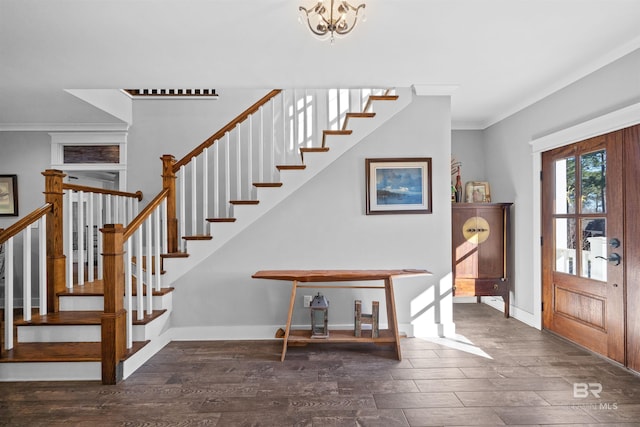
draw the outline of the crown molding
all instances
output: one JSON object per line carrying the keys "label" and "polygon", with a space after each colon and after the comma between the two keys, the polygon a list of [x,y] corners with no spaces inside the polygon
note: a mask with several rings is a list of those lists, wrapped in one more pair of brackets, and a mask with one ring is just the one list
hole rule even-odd
{"label": "crown molding", "polygon": [[0,123],[0,132],[103,132],[128,131],[129,127],[128,123]]}

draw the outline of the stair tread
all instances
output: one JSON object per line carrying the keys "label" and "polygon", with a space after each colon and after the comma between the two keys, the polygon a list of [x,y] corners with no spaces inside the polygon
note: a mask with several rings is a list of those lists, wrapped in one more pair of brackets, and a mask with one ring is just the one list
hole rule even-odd
{"label": "stair tread", "polygon": [[275,167],[279,170],[304,170],[306,167],[306,165],[279,165]]}
{"label": "stair tread", "polygon": [[346,114],[347,117],[352,118],[371,118],[375,117],[376,113],[374,112],[351,112]]}
{"label": "stair tread", "polygon": [[329,147],[304,147],[299,149],[302,152],[327,152],[329,151]]}
{"label": "stair tread", "polygon": [[390,100],[396,100],[400,97],[397,95],[372,95],[368,98],[371,100],[383,100],[381,101]]}
{"label": "stair tread", "polygon": [[254,181],[253,186],[258,187],[280,187],[284,184],[281,182],[255,182]]}
{"label": "stair tread", "polygon": [[206,221],[209,222],[215,222],[213,223],[220,222],[235,222],[236,220],[236,218],[228,218],[224,217],[226,218],[207,218]]}
{"label": "stair tread", "polygon": [[[0,355],[0,363],[37,362],[101,362],[101,342],[61,342],[59,343],[22,343],[16,344],[14,348],[10,350],[3,350]],[[136,353],[146,345],[148,341],[142,342],[133,342],[132,348],[126,351],[125,359]]]}
{"label": "stair tread", "polygon": [[212,236],[208,235],[193,235],[191,236],[183,236],[182,239],[187,240],[212,240]]}
{"label": "stair tread", "polygon": [[185,252],[176,252],[172,253],[169,253],[161,254],[161,258],[184,258],[189,257],[189,254]]}
{"label": "stair tread", "polygon": [[[103,279],[91,282],[87,282],[83,285],[76,285],[72,288],[66,290],[57,294],[59,296],[104,296],[104,284]],[[154,289],[152,291],[152,295],[157,296],[165,295],[172,292],[174,289],[172,286],[158,290]],[[133,296],[137,295],[137,288],[134,284],[132,291]],[[143,295],[146,295],[146,285],[143,285]]]}
{"label": "stair tread", "polygon": [[342,129],[340,130],[325,130],[324,129],[323,134],[328,135],[351,135],[353,132],[353,130],[349,129]]}
{"label": "stair tread", "polygon": [[257,200],[230,200],[229,203],[235,205],[254,205],[259,204],[259,201]]}
{"label": "stair tread", "polygon": [[[56,313],[49,313],[45,315],[33,315],[31,321],[25,321],[22,319],[16,319],[15,324],[17,326],[65,326],[69,325],[82,326],[100,325],[103,311],[61,311]],[[166,310],[153,310],[152,315],[145,314],[143,320],[137,320],[137,310],[132,311],[133,324],[138,325],[147,324],[167,311]]]}

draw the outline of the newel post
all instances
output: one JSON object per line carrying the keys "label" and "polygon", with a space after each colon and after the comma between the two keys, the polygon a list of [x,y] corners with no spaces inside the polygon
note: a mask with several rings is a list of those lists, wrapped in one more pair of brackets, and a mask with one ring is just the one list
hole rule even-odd
{"label": "newel post", "polygon": [[178,221],[176,213],[176,175],[173,169],[176,161],[173,155],[166,154],[161,157],[163,164],[162,170],[163,188],[168,190],[167,199],[167,244],[169,253],[173,253],[178,252]]}
{"label": "newel post", "polygon": [[124,284],[124,261],[123,257],[124,227],[120,224],[107,224],[100,230],[103,234],[103,270],[104,292],[104,310],[101,321],[102,351],[102,384],[115,384],[123,378],[122,361],[126,351],[126,312],[123,306]]}
{"label": "newel post", "polygon": [[52,210],[47,214],[46,229],[47,276],[47,302],[48,312],[59,312],[59,305],[57,294],[64,291],[66,286],[66,257],[64,253],[63,242],[63,178],[67,175],[59,170],[50,169],[41,173],[45,176],[45,202],[52,204]]}

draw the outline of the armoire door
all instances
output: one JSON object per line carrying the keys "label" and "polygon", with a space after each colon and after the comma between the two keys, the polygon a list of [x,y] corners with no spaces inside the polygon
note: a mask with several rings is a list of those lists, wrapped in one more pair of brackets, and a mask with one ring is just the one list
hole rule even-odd
{"label": "armoire door", "polygon": [[640,157],[638,127],[617,131],[543,153],[542,193],[543,327],[611,359],[638,370],[640,366],[640,317],[627,308],[640,305],[640,246],[635,242],[640,234],[640,199],[636,184],[640,178]]}

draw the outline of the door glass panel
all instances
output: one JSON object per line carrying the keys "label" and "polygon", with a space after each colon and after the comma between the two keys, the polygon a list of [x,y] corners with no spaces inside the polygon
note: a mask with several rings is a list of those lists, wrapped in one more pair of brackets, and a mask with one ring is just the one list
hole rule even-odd
{"label": "door glass panel", "polygon": [[597,280],[607,281],[607,260],[602,258],[607,258],[607,242],[604,218],[581,219],[581,226],[583,239],[582,244],[582,261],[581,276]]}
{"label": "door glass panel", "polygon": [[574,157],[562,159],[555,162],[556,191],[555,192],[555,213],[560,214],[575,213],[575,196],[576,192],[575,185],[575,167],[576,161]]}
{"label": "door glass panel", "polygon": [[576,244],[577,240],[576,235],[576,223],[575,219],[561,218],[555,218],[555,253],[556,271],[571,274],[576,274]]}
{"label": "door glass panel", "polygon": [[605,212],[606,182],[606,150],[599,151],[583,155],[580,157],[581,179],[581,213],[601,213]]}

